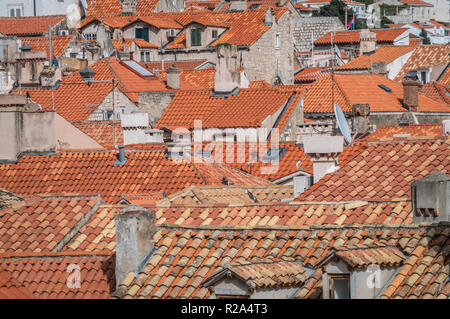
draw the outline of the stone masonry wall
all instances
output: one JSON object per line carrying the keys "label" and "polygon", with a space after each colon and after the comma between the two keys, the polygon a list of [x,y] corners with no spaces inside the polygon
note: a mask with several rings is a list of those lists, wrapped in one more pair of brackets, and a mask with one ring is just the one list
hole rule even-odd
{"label": "stone masonry wall", "polygon": [[[242,51],[242,57],[247,76],[250,81],[263,80],[273,84],[277,78],[278,74],[278,68],[280,68],[285,84],[293,84],[294,66],[294,57],[292,15],[290,12],[286,12],[278,21],[273,23],[272,27],[259,39],[251,46],[249,51]],[[275,48],[276,35],[279,35],[280,41],[279,48]]]}
{"label": "stone masonry wall", "polygon": [[312,39],[316,40],[331,31],[342,31],[346,29],[338,17],[308,17],[306,18],[297,18],[293,19],[293,35],[294,39],[295,47],[297,51],[310,51],[312,48]]}
{"label": "stone masonry wall", "polygon": [[139,108],[138,106],[140,112],[145,112],[149,114],[149,120],[151,125],[154,126],[158,120],[159,120],[163,113],[166,108],[172,100],[176,92],[143,92],[139,94]]}

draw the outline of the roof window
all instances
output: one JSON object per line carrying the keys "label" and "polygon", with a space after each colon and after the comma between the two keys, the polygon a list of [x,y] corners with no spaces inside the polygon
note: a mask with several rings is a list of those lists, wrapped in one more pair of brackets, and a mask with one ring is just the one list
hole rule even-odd
{"label": "roof window", "polygon": [[388,87],[384,85],[381,84],[377,86],[379,86],[379,87],[389,93],[392,93],[392,90]]}

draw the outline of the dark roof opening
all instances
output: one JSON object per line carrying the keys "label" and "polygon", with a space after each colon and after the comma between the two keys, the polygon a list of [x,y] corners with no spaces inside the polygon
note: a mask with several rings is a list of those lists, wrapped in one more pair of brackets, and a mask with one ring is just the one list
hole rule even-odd
{"label": "dark roof opening", "polygon": [[392,90],[388,87],[384,85],[380,84],[382,85],[378,85],[379,87],[387,92],[392,93]]}

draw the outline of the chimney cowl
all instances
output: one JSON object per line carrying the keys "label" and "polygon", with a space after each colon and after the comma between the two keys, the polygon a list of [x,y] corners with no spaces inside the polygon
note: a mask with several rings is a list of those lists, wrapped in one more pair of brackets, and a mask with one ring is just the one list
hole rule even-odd
{"label": "chimney cowl", "polygon": [[94,79],[96,74],[96,71],[95,71],[89,67],[87,67],[79,71],[80,75],[84,81],[89,81]]}
{"label": "chimney cowl", "polygon": [[32,50],[32,48],[27,44],[29,43],[25,42],[24,43],[22,47],[20,47],[21,52],[27,52]]}
{"label": "chimney cowl", "polygon": [[116,161],[115,160],[114,165],[124,165],[127,160],[126,156],[125,155],[125,150],[124,145],[120,145],[118,148],[119,150],[118,157]]}

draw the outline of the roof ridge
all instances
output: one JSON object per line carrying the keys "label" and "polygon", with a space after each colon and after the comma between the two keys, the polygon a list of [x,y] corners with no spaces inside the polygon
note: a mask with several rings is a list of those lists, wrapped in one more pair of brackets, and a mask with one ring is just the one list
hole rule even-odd
{"label": "roof ridge", "polygon": [[20,252],[10,253],[0,253],[0,259],[9,259],[42,258],[68,257],[93,256],[109,256],[115,254],[110,251],[104,250],[99,251],[70,251],[48,252]]}

